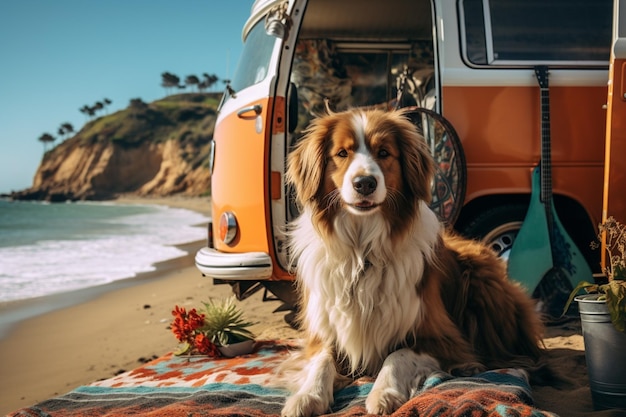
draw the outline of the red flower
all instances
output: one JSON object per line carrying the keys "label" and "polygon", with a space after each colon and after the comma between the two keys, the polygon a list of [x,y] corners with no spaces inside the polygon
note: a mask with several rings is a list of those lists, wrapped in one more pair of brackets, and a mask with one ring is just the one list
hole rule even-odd
{"label": "red flower", "polygon": [[200,328],[204,325],[205,321],[205,315],[203,314],[199,314],[197,313],[195,308],[191,310],[190,310],[188,314],[188,323],[191,330],[196,330]]}
{"label": "red flower", "polygon": [[171,329],[178,340],[182,343],[186,343],[190,346],[192,350],[196,350],[202,354],[206,354],[214,357],[219,356],[219,352],[216,347],[200,329],[205,325],[205,314],[198,314],[195,308],[188,312],[182,307],[176,306],[172,313],[174,319],[171,325]]}
{"label": "red flower", "polygon": [[177,317],[185,318],[187,313],[184,307],[179,307],[177,304],[171,314]]}
{"label": "red flower", "polygon": [[178,317],[171,323],[171,327],[172,331],[176,337],[179,341],[179,342],[183,342],[187,340],[187,333],[184,327],[184,321]]}
{"label": "red flower", "polygon": [[221,355],[215,344],[211,342],[209,338],[202,333],[200,333],[195,336],[194,345],[195,349],[197,349],[199,353],[207,355],[211,357],[217,357]]}
{"label": "red flower", "polygon": [[180,307],[176,306],[172,313],[174,320],[171,324],[171,329],[174,334],[179,341],[182,342],[188,341],[190,335],[186,321],[187,314],[185,309]]}

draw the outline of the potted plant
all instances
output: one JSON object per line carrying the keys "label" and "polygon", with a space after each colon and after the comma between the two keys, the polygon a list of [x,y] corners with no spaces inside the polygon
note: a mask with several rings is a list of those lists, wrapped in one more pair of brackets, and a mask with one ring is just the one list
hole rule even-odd
{"label": "potted plant", "polygon": [[[578,304],[585,347],[585,354],[594,408],[599,410],[615,408],[626,409],[626,226],[610,216],[606,221],[599,226],[598,241],[603,242],[606,253],[606,266],[602,269],[609,282],[599,283],[581,282],[573,291],[565,307],[566,312],[572,300],[576,300]],[[592,248],[600,248],[600,243],[592,242]],[[583,288],[589,294],[577,295]]]}
{"label": "potted plant", "polygon": [[181,348],[175,352],[177,355],[198,353],[214,357],[223,356],[230,357],[250,353],[254,346],[254,335],[248,328],[255,323],[244,320],[242,311],[235,303],[234,296],[229,298],[216,300],[212,299],[203,303],[204,309],[199,312],[194,308],[187,312],[184,308],[176,306],[172,313],[175,317],[170,328],[181,344]]}
{"label": "potted plant", "polygon": [[243,313],[235,303],[235,298],[232,296],[225,299],[215,300],[211,300],[207,303],[204,303],[206,315],[204,328],[211,337],[212,342],[216,344],[223,355],[230,357],[248,353],[252,350],[254,343],[254,335],[248,328],[255,323],[244,320]]}

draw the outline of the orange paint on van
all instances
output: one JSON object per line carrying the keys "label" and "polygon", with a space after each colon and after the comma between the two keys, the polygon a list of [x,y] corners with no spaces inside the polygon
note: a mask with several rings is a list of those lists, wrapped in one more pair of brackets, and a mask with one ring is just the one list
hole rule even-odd
{"label": "orange paint on van", "polygon": [[[443,87],[443,114],[454,126],[462,142],[467,162],[467,184],[465,204],[477,198],[488,195],[511,194],[529,194],[531,186],[531,171],[539,163],[541,150],[539,87],[463,87]],[[551,134],[554,193],[569,197],[579,202],[587,209],[592,221],[600,221],[603,180],[605,120],[606,87],[558,87],[550,87]]]}
{"label": "orange paint on van", "polygon": [[264,133],[269,131],[268,109],[272,109],[272,99],[267,98],[253,102],[246,103],[246,107],[258,104],[262,106],[261,114],[257,116],[262,118],[263,130],[259,133],[255,132],[256,118],[240,118],[235,111],[223,119],[215,126],[215,164],[212,180],[212,209],[214,236],[219,236],[217,229],[220,215],[226,211],[233,211],[238,223],[238,234],[233,244],[227,245],[218,239],[215,243],[215,249],[225,252],[249,252],[258,251],[269,253],[268,242],[272,241],[268,237],[269,214],[268,181],[269,171],[267,163],[269,156],[268,142]]}

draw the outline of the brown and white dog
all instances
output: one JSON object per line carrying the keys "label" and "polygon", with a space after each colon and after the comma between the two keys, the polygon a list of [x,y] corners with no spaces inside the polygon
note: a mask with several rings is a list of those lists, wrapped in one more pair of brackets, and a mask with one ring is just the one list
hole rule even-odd
{"label": "brown and white dog", "polygon": [[389,414],[413,396],[429,373],[441,369],[458,375],[469,375],[488,369],[515,366],[533,366],[541,355],[542,325],[534,310],[534,304],[521,288],[507,279],[505,266],[493,252],[481,244],[448,234],[428,206],[434,163],[424,140],[402,112],[355,109],[322,117],[314,121],[303,139],[289,156],[287,178],[295,187],[302,212],[292,225],[290,249],[297,262],[297,283],[300,299],[300,319],[306,340],[304,349],[285,365],[292,393],[282,411],[282,416],[309,416],[327,412],[333,401],[333,392],[352,378],[367,375],[377,378],[365,403],[368,413]]}

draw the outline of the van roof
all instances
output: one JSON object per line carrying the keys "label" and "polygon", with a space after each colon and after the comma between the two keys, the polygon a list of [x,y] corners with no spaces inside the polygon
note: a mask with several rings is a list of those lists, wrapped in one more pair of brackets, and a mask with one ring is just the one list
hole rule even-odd
{"label": "van roof", "polygon": [[272,7],[286,0],[256,0],[253,4],[251,10],[250,16],[244,25],[242,33],[242,39],[244,42],[248,34],[252,28],[259,20],[263,18]]}
{"label": "van roof", "polygon": [[[388,40],[396,39],[400,40],[413,39],[432,39],[432,15],[430,1],[402,0],[349,0],[316,0],[308,2],[306,13],[306,23],[298,37],[312,39],[322,37],[335,39],[370,38],[383,37]],[[286,0],[256,0],[252,7],[250,17],[244,26],[242,37],[244,41],[252,27],[267,14],[272,7]],[[332,9],[332,13],[327,12]]]}

